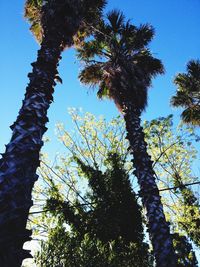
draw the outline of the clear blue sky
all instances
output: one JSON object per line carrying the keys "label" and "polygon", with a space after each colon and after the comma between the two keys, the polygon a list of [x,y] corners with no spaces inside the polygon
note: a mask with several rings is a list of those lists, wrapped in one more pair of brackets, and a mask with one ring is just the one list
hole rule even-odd
{"label": "clear blue sky", "polygon": [[[200,0],[169,0],[165,1],[157,0],[110,0],[107,9],[119,8],[123,11],[128,19],[132,19],[132,22],[137,25],[141,23],[149,23],[153,25],[156,31],[155,37],[151,45],[151,49],[155,56],[162,60],[166,70],[166,74],[155,79],[153,83],[153,87],[149,91],[149,105],[142,118],[151,119],[160,116],[164,116],[170,113],[174,113],[177,119],[181,110],[174,110],[169,105],[170,96],[176,91],[172,81],[176,73],[185,71],[186,63],[191,59],[200,58]],[[28,80],[27,75],[31,70],[30,62],[35,62],[38,45],[29,31],[29,26],[23,17],[23,9],[24,1],[20,0],[14,1],[0,0],[0,30],[1,34],[0,51],[0,147],[0,151],[4,152],[4,145],[9,141],[11,133],[9,127],[14,121],[21,104]],[[63,54],[63,59],[59,67],[60,75],[63,80],[63,85],[56,86],[56,91],[54,97],[55,102],[52,105],[49,112],[49,117],[50,121],[47,134],[52,140],[51,144],[48,144],[45,149],[53,156],[59,148],[59,146],[54,135],[55,124],[60,121],[70,125],[68,121],[67,110],[68,107],[82,107],[83,110],[92,112],[98,115],[103,114],[109,118],[117,114],[114,104],[109,101],[97,101],[94,91],[89,91],[80,84],[77,78],[78,70],[78,66],[73,49]]]}

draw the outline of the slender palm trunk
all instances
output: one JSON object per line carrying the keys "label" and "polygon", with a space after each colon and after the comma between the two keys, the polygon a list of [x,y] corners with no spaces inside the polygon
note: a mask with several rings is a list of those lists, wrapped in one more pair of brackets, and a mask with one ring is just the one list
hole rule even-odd
{"label": "slender palm trunk", "polygon": [[140,125],[140,113],[136,107],[135,109],[130,101],[125,104],[124,113],[124,117],[126,124],[126,128],[128,133],[126,138],[129,140],[131,153],[132,153],[134,158],[132,161],[135,169],[134,173],[138,179],[138,182],[140,186],[140,195],[142,199],[143,205],[146,209],[146,213],[148,221],[148,229],[152,243],[157,267],[177,267],[176,259],[168,224],[166,221],[165,216],[163,210],[163,206],[161,202],[161,198],[159,194],[158,188],[155,181],[155,173],[152,166],[152,162],[150,157],[147,152],[147,145],[144,139],[144,135],[142,127]]}
{"label": "slender palm trunk", "polygon": [[29,210],[32,205],[31,194],[34,184],[37,179],[36,170],[39,165],[39,153],[43,144],[42,137],[47,129],[44,125],[48,122],[47,111],[53,99],[54,86],[55,84],[54,79],[57,72],[58,63],[61,58],[61,53],[63,49],[61,45],[61,40],[56,35],[54,39],[45,37],[42,43],[41,48],[38,52],[38,57],[36,62],[32,63],[33,68],[32,72],[28,76],[30,79],[23,102],[23,104],[16,121],[11,127],[13,133],[10,143],[6,146],[6,150],[0,161],[0,267],[16,267],[21,266],[22,260],[30,256],[29,252],[22,249],[24,243],[30,239],[31,231],[26,229],[26,225],[28,217]]}

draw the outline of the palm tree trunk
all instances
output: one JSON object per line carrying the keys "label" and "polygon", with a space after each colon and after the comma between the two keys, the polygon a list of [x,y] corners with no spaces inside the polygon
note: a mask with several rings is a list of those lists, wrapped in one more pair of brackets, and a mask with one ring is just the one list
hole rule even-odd
{"label": "palm tree trunk", "polygon": [[129,100],[124,105],[125,108],[123,109],[127,132],[127,139],[129,140],[131,153],[135,159],[132,160],[135,169],[134,173],[138,179],[138,182],[140,186],[140,195],[142,199],[143,205],[146,209],[146,214],[148,221],[148,229],[153,247],[157,267],[176,267],[177,263],[168,224],[166,221],[165,216],[163,210],[163,206],[161,202],[161,198],[159,194],[158,188],[155,181],[155,173],[152,166],[152,162],[150,157],[147,152],[147,145],[144,139],[144,135],[143,130],[140,124],[140,116],[141,112],[136,108],[132,104]]}
{"label": "palm tree trunk", "polygon": [[26,225],[28,217],[29,210],[33,203],[31,199],[31,194],[35,181],[39,178],[36,174],[36,170],[39,165],[39,153],[43,144],[42,137],[47,129],[44,125],[48,122],[47,111],[53,99],[53,95],[55,83],[54,80],[57,70],[58,63],[61,58],[61,53],[63,49],[61,45],[61,41],[56,35],[54,39],[45,37],[42,43],[41,48],[38,52],[38,57],[36,62],[32,63],[33,71],[28,75],[30,81],[27,87],[24,101],[16,121],[11,127],[13,133],[10,143],[6,146],[6,150],[0,161],[0,267],[16,267],[21,266],[22,260],[30,256],[29,252],[22,249],[24,243],[31,239],[31,231],[26,229]]}

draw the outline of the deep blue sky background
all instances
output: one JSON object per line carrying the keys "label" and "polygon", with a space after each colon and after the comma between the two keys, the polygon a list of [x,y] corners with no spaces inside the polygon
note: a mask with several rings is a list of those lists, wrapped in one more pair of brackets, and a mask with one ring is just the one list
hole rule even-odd
{"label": "deep blue sky background", "polygon": [[[149,119],[174,113],[177,122],[179,118],[180,110],[172,109],[169,104],[170,99],[175,91],[175,87],[172,82],[176,73],[185,71],[186,63],[191,59],[195,59],[200,58],[200,0],[169,0],[165,1],[157,0],[109,0],[107,10],[118,8],[123,11],[128,19],[131,19],[134,24],[149,23],[153,25],[156,31],[156,35],[150,47],[155,56],[162,60],[166,70],[166,74],[157,78],[153,82],[153,87],[149,91],[149,103],[148,107],[143,115],[143,119]],[[10,1],[0,0],[0,30],[1,34],[0,53],[0,152],[4,152],[4,145],[9,141],[11,132],[8,127],[14,122],[21,104],[28,80],[27,75],[31,70],[31,62],[35,61],[38,45],[29,31],[29,26],[23,17],[23,12],[24,0]],[[89,91],[81,85],[77,78],[79,66],[75,57],[74,49],[65,52],[59,68],[61,78],[63,79],[63,85],[57,85],[54,97],[55,101],[50,108],[48,130],[47,135],[51,138],[52,142],[47,144],[44,148],[53,158],[55,154],[61,147],[54,134],[55,124],[58,122],[64,122],[70,128],[71,125],[67,113],[67,107],[82,107],[84,111],[89,111],[97,115],[104,115],[108,118],[118,114],[117,110],[112,102],[108,101],[103,102],[96,99],[95,92]]]}

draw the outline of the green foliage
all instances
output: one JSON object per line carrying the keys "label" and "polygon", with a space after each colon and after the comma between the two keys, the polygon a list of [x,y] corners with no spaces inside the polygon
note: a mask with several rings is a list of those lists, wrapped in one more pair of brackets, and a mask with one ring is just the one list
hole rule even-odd
{"label": "green foliage", "polygon": [[177,91],[175,96],[173,96],[171,100],[171,104],[176,107],[183,107],[184,109],[181,115],[183,122],[188,123],[199,126],[200,124],[200,61],[198,60],[192,60],[188,62],[187,67],[187,73],[179,74],[176,77],[174,81],[177,87]]}
{"label": "green foliage", "polygon": [[[55,186],[51,188],[52,192],[47,202],[45,209],[50,210],[53,216],[58,216],[59,226],[50,231],[48,241],[43,244],[41,252],[37,257],[38,262],[43,266],[71,266],[121,266],[122,262],[126,266],[150,266],[150,255],[148,252],[148,245],[143,242],[143,234],[142,219],[139,206],[136,201],[135,195],[132,191],[128,175],[124,167],[124,163],[118,154],[109,154],[106,161],[107,169],[103,172],[85,164],[78,158],[75,159],[83,174],[87,177],[90,190],[85,198],[92,206],[86,205],[84,207],[77,197],[74,201],[64,200],[58,195],[58,191]],[[69,231],[63,226],[63,222],[71,226]],[[59,244],[54,251],[55,244],[59,242]],[[59,250],[63,252],[56,257]]]}
{"label": "green foliage", "polygon": [[198,263],[194,252],[192,248],[192,246],[188,241],[186,237],[178,234],[179,233],[175,233],[174,235],[173,233],[173,242],[174,246],[178,259],[178,266],[176,267],[198,267]]}
{"label": "green foliage", "polygon": [[[97,239],[93,239],[87,234],[81,239],[73,233],[66,232],[66,229],[61,227],[57,227],[51,231],[49,241],[42,243],[42,253],[38,253],[36,262],[42,267],[66,266],[69,267],[91,267],[95,266],[100,267],[118,267],[125,266],[130,267],[149,266],[147,267],[153,266],[151,262],[147,259],[143,253],[147,248],[144,246],[139,247],[132,243],[130,245],[124,244],[122,240],[110,242],[106,244]],[[141,265],[137,264],[141,261]],[[143,258],[142,263],[141,258]]]}
{"label": "green foliage", "polygon": [[85,67],[81,72],[79,76],[81,82],[93,86],[98,86],[98,91],[97,95],[100,97],[108,97],[113,99],[120,106],[121,101],[125,98],[134,102],[135,106],[142,110],[146,106],[147,98],[147,89],[151,84],[151,78],[164,71],[161,61],[153,57],[148,48],[148,46],[154,35],[154,30],[150,25],[146,24],[137,27],[133,25],[128,21],[126,23],[124,15],[119,11],[115,10],[108,13],[106,21],[101,21],[93,32],[93,39],[85,42],[78,51],[78,58],[85,62]]}
{"label": "green foliage", "polygon": [[[122,157],[124,161],[128,155],[127,151],[128,143],[125,137],[125,129],[124,124],[122,119],[119,115],[108,122],[102,115],[97,118],[92,114],[88,112],[85,113],[84,116],[78,110],[74,109],[70,109],[69,112],[71,116],[74,127],[72,132],[66,131],[64,125],[59,123],[57,126],[57,133],[59,140],[64,144],[66,153],[61,156],[62,163],[67,167],[70,163],[70,158],[74,163],[74,157],[78,158],[86,164],[95,167],[98,160],[98,165],[102,170],[105,166],[105,160],[109,151],[113,153],[119,153]],[[131,167],[130,163],[126,162],[129,166],[128,167],[129,170]]]}
{"label": "green foliage", "polygon": [[[65,149],[58,157],[52,168],[45,155],[40,173],[43,178],[41,193],[44,199],[44,210],[51,210],[51,212],[44,212],[40,218],[30,218],[40,225],[36,227],[37,234],[46,232],[48,238],[43,242],[42,253],[38,254],[37,260],[43,262],[43,266],[57,266],[68,259],[69,266],[86,266],[91,263],[91,266],[121,266],[120,261],[126,266],[137,266],[141,253],[148,250],[146,244],[142,242],[143,236],[140,222],[141,218],[140,211],[135,201],[136,196],[130,188],[138,186],[132,174],[133,170],[127,150],[128,144],[125,138],[125,130],[123,120],[119,117],[115,118],[108,122],[102,117],[97,118],[88,112],[83,116],[75,109],[70,110],[75,129],[70,132],[66,130],[63,124],[57,124],[57,134]],[[196,156],[196,151],[193,145],[194,141],[197,137],[189,126],[180,125],[174,130],[173,119],[171,115],[165,118],[160,118],[144,123],[145,134],[149,145],[149,150],[155,163],[154,167],[160,178],[158,182],[160,188],[172,187],[191,182],[198,180],[192,173],[192,164]],[[192,231],[194,236],[199,234],[199,228],[195,221],[199,215],[199,207],[192,189],[187,187],[162,192],[165,210],[173,225],[175,231],[182,232],[192,238],[188,230]],[[179,246],[175,249],[180,256],[180,261],[189,256],[182,256],[184,251],[185,255],[190,255],[189,249],[179,252]],[[144,266],[151,266],[147,254],[144,260]],[[69,255],[77,255],[69,259]],[[122,249],[119,254],[119,245]],[[58,243],[60,239],[64,244]],[[120,161],[116,160],[120,155]],[[126,221],[126,227],[122,226]],[[137,230],[137,236],[133,229]],[[114,245],[115,250],[111,249]],[[120,234],[120,240],[117,239]]]}
{"label": "green foliage", "polygon": [[189,126],[184,126],[181,124],[173,131],[173,118],[171,115],[165,118],[160,118],[157,120],[153,120],[149,122],[145,122],[145,132],[149,147],[149,152],[152,156],[155,165],[154,167],[159,178],[160,187],[177,187],[168,194],[165,192],[163,193],[165,208],[170,215],[170,219],[175,228],[180,229],[191,238],[196,245],[200,247],[200,208],[197,196],[192,189],[184,184],[191,183],[199,181],[198,177],[195,177],[192,172],[192,166],[197,156],[197,152],[193,144],[198,137],[194,132],[193,128]]}
{"label": "green foliage", "polygon": [[135,196],[131,189],[130,181],[124,166],[125,162],[116,154],[109,154],[106,161],[107,169],[104,173],[98,170],[96,170],[84,164],[80,160],[79,163],[80,167],[89,182],[89,187],[93,190],[89,195],[90,201],[95,205],[94,215],[90,214],[90,224],[94,226],[91,227],[93,233],[94,230],[94,235],[104,242],[107,242],[112,240],[116,240],[119,236],[123,238],[125,242],[137,242],[142,241],[143,237],[142,230],[140,209],[136,201]]}
{"label": "green foliage", "polygon": [[182,192],[182,196],[183,200],[181,199],[179,200],[179,204],[182,208],[177,216],[177,222],[180,228],[180,229],[184,230],[194,243],[200,248],[200,205],[197,199],[192,190],[188,188],[184,188]]}
{"label": "green foliage", "polygon": [[[43,242],[41,253],[38,254],[37,261],[45,266],[57,266],[59,261],[60,266],[121,266],[122,262],[125,266],[151,266],[151,255],[148,251],[148,245],[143,242],[143,233],[142,220],[140,208],[136,201],[136,197],[130,186],[129,175],[130,163],[126,163],[127,151],[127,143],[124,138],[125,131],[120,117],[115,118],[109,123],[102,117],[98,120],[91,114],[87,113],[83,119],[76,111],[72,110],[72,117],[77,131],[71,134],[66,131],[62,125],[58,125],[58,134],[60,139],[68,150],[67,155],[61,155],[61,164],[57,164],[53,170],[45,167],[48,163],[41,168],[41,173],[48,187],[41,192],[47,194],[48,201],[43,209],[52,211],[44,214],[42,219],[43,225],[47,220],[48,225],[47,229],[48,237],[47,241]],[[62,244],[54,245],[58,242],[60,234],[64,239]],[[48,218],[54,217],[54,221],[49,224]],[[56,259],[56,254],[61,252]]]}
{"label": "green foliage", "polygon": [[167,184],[170,185],[179,186],[179,175],[182,179],[182,182],[187,183],[194,182],[197,178],[192,175],[192,166],[193,162],[197,155],[197,152],[194,146],[194,142],[197,138],[193,130],[190,126],[184,126],[181,124],[175,128],[173,124],[173,116],[169,115],[168,117],[162,117],[152,121],[148,122],[144,122],[144,129],[147,142],[148,142],[149,152],[152,156],[156,170],[160,178],[165,177],[165,182],[169,181],[172,184]]}

